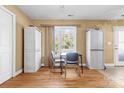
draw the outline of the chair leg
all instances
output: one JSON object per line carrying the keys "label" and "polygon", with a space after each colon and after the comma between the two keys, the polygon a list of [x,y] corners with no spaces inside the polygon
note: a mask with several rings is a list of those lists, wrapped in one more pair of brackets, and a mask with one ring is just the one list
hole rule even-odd
{"label": "chair leg", "polygon": [[52,63],[52,65],[52,69],[51,67],[52,73],[54,68],[53,65]]}
{"label": "chair leg", "polygon": [[63,65],[61,61],[60,64],[61,72],[60,72],[62,76],[63,69]]}
{"label": "chair leg", "polygon": [[52,72],[55,72],[55,67],[53,62],[52,68]]}
{"label": "chair leg", "polygon": [[54,73],[56,71],[55,69],[56,67],[54,63],[54,65]]}
{"label": "chair leg", "polygon": [[78,65],[77,64],[76,69],[79,69],[77,70],[78,72],[79,77],[81,77],[80,70],[80,66]]}
{"label": "chair leg", "polygon": [[53,63],[51,63],[51,69],[50,67],[52,73],[53,69]]}
{"label": "chair leg", "polygon": [[80,66],[78,66],[79,76],[80,77],[81,77],[80,70]]}
{"label": "chair leg", "polygon": [[64,64],[62,62],[62,73],[60,74],[63,74]]}
{"label": "chair leg", "polygon": [[66,73],[67,75],[66,69],[67,71],[67,66],[65,64],[65,79],[66,77]]}

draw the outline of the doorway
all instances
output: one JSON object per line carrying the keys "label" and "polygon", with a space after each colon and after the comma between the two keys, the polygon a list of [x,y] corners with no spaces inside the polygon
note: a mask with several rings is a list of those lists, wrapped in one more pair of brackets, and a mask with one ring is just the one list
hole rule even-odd
{"label": "doorway", "polygon": [[114,32],[114,62],[115,66],[124,66],[124,26],[116,26],[113,28]]}
{"label": "doorway", "polygon": [[1,84],[7,80],[14,76],[15,72],[16,69],[14,68],[16,67],[15,64],[15,48],[16,50],[15,43],[16,42],[15,39],[16,41],[15,34],[15,26],[16,22],[15,19],[15,15],[6,9],[5,7],[1,6],[0,7],[0,84]]}

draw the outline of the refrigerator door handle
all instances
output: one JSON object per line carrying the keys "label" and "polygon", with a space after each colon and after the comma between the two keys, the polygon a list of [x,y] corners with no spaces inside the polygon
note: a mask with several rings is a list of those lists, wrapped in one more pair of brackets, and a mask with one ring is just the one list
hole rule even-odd
{"label": "refrigerator door handle", "polygon": [[118,47],[113,48],[116,49],[118,49]]}
{"label": "refrigerator door handle", "polygon": [[91,51],[104,51],[104,49],[91,49]]}

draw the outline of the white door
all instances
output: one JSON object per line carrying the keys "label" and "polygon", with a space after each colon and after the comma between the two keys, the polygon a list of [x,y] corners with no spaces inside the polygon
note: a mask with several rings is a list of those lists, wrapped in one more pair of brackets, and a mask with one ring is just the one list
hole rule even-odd
{"label": "white door", "polygon": [[13,23],[12,19],[13,21],[12,17],[13,19],[12,15],[11,15],[7,12],[0,8],[0,84],[12,77],[12,21]]}
{"label": "white door", "polygon": [[124,66],[124,26],[117,26],[115,27],[114,28],[114,57],[115,65],[118,66]]}

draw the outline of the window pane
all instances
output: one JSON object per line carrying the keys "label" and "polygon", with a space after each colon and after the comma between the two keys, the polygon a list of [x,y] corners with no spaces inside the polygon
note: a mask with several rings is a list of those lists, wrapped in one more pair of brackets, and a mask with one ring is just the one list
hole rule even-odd
{"label": "window pane", "polygon": [[74,26],[55,26],[55,49],[57,53],[60,52],[77,51],[76,50],[76,27]]}

